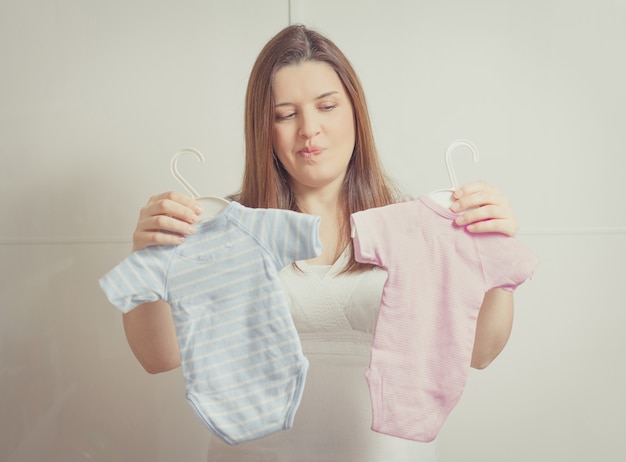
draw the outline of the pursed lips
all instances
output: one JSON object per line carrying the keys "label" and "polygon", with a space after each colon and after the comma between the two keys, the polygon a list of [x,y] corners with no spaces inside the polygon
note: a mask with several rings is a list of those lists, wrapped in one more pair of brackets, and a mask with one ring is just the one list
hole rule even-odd
{"label": "pursed lips", "polygon": [[307,146],[298,151],[299,154],[308,159],[309,158],[313,156],[319,155],[323,150],[323,149],[317,146]]}

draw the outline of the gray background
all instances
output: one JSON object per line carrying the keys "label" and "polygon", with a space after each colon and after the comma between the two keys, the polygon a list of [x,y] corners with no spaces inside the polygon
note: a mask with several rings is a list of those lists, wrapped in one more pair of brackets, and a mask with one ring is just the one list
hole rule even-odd
{"label": "gray background", "polygon": [[626,217],[623,204],[626,56],[626,3],[621,1],[509,0],[378,1],[370,0],[156,1],[0,0],[0,298],[0,461],[204,461],[207,432],[185,400],[181,370],[152,377],[144,372],[131,354],[124,339],[119,312],[104,299],[96,280],[128,253],[138,212],[151,194],[181,188],[168,171],[171,157],[181,147],[193,146],[206,154],[206,163],[182,159],[179,170],[203,194],[224,195],[238,188],[243,166],[243,100],[247,77],[257,53],[271,36],[290,23],[302,22],[329,35],[349,56],[363,81],[381,154],[389,173],[413,196],[449,186],[442,155],[452,139],[467,138],[477,145],[481,160],[474,164],[466,151],[455,153],[454,164],[460,183],[481,178],[497,185],[510,198],[521,225],[518,237],[543,260],[533,279],[517,290],[515,327],[508,347],[486,371],[471,371],[465,393],[438,437],[443,462],[470,461],[495,462],[625,460],[625,412],[626,299],[623,263],[626,253]]}

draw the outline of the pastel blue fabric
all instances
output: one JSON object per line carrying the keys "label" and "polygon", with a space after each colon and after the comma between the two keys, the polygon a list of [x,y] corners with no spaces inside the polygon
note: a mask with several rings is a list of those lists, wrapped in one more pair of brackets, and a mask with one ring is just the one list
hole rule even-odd
{"label": "pastel blue fabric", "polygon": [[126,313],[140,304],[161,299],[170,304],[180,351],[187,399],[205,425],[224,441],[232,445],[266,436],[280,430],[290,429],[303,392],[308,363],[302,352],[301,346],[278,275],[281,269],[295,261],[313,258],[321,253],[319,234],[320,217],[286,210],[246,208],[233,200],[218,217],[197,225],[197,232],[179,246],[154,246],[132,253],[100,279],[100,285],[110,302]]}

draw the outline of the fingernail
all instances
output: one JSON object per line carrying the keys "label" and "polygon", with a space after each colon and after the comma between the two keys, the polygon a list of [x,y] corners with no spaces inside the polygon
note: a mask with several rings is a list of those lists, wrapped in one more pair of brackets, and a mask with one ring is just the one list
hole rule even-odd
{"label": "fingernail", "polygon": [[451,210],[455,212],[457,212],[459,210],[460,206],[461,205],[457,202],[453,202],[450,207]]}
{"label": "fingernail", "polygon": [[203,211],[202,207],[197,203],[194,203],[194,209],[198,215],[201,215]]}

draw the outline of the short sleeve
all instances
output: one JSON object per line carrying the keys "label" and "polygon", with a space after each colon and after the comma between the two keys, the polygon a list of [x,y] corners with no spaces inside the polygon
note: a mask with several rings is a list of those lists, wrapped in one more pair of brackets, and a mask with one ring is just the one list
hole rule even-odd
{"label": "short sleeve", "polygon": [[285,216],[286,225],[285,227],[286,237],[282,243],[279,239],[277,251],[282,254],[285,259],[282,263],[285,265],[295,261],[317,257],[321,254],[322,246],[319,231],[321,217],[302,213],[285,211],[289,213]]}
{"label": "short sleeve", "polygon": [[255,215],[255,219],[250,230],[268,249],[277,260],[281,268],[295,261],[313,258],[320,255],[322,247],[319,232],[321,218],[317,216],[288,210],[274,209],[258,209],[253,211]]}
{"label": "short sleeve", "polygon": [[355,259],[362,263],[379,265],[381,263],[378,258],[377,260],[375,246],[376,239],[373,238],[373,231],[375,222],[374,218],[377,213],[377,209],[372,209],[354,213],[350,217],[351,230]]}
{"label": "short sleeve", "polygon": [[110,302],[126,314],[140,304],[165,299],[166,281],[167,270],[174,251],[175,246],[154,246],[134,252],[127,257],[102,277],[99,281],[100,286]]}
{"label": "short sleeve", "polygon": [[475,236],[487,285],[491,288],[500,288],[505,290],[512,291],[532,276],[539,263],[539,258],[527,247],[519,241],[511,237],[499,234],[486,234]]}

